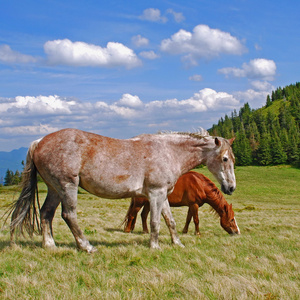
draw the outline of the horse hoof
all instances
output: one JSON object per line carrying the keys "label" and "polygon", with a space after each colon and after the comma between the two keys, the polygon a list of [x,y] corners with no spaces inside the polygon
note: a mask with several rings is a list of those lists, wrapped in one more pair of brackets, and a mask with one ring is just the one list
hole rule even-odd
{"label": "horse hoof", "polygon": [[157,250],[161,250],[161,247],[157,244],[150,244],[150,248],[153,249]]}
{"label": "horse hoof", "polygon": [[175,245],[181,247],[181,248],[185,248],[185,247],[181,242],[177,242],[176,244],[175,242]]}
{"label": "horse hoof", "polygon": [[87,252],[87,253],[91,254],[96,252],[99,250],[95,247],[92,246],[90,247],[86,250]]}

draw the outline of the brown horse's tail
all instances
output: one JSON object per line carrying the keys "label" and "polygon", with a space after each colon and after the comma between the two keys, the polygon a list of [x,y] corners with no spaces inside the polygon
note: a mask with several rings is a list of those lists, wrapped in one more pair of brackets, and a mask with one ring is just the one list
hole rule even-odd
{"label": "brown horse's tail", "polygon": [[119,228],[120,227],[124,224],[124,231],[127,226],[129,221],[129,214],[132,209],[132,208],[134,204],[134,199],[132,196],[131,201],[131,202],[129,206],[128,210],[124,219],[122,222],[122,223],[119,224]]}
{"label": "brown horse's tail", "polygon": [[[41,231],[40,222],[39,224],[38,217],[40,207],[38,199],[37,180],[37,170],[33,161],[33,153],[36,148],[38,144],[39,140],[32,143],[28,151],[26,159],[26,165],[22,175],[22,190],[20,195],[18,199],[13,203],[9,212],[8,217],[12,212],[10,228],[11,238],[11,242],[13,242],[15,229],[18,229],[24,235],[24,228],[31,237],[34,232],[40,233]],[[36,202],[37,202],[38,208],[38,210],[36,206]],[[35,195],[37,193],[37,201]]]}

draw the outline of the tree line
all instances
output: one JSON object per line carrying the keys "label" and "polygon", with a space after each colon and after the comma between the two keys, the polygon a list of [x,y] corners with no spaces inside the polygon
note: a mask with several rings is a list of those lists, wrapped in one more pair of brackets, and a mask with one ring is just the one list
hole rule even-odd
{"label": "tree line", "polygon": [[295,83],[283,88],[279,87],[269,95],[267,97],[265,106],[255,110],[250,108],[250,106],[247,102],[238,112],[235,109],[230,116],[226,115],[218,121],[218,124],[213,125],[209,131],[211,135],[221,136],[227,138],[236,137],[235,141],[233,144],[233,150],[236,157],[236,164],[241,166],[254,165],[268,165],[289,164],[300,167],[300,82]]}
{"label": "tree line", "polygon": [[14,172],[9,169],[7,169],[4,179],[4,186],[17,185],[21,182],[22,178],[22,173],[19,171],[18,170]]}

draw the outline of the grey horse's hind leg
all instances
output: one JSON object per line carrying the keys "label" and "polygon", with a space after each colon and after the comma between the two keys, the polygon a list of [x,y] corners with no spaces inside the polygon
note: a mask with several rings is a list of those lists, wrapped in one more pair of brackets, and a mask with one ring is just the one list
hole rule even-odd
{"label": "grey horse's hind leg", "polygon": [[45,248],[54,248],[55,246],[55,242],[53,238],[52,223],[55,212],[60,202],[60,200],[59,196],[56,191],[48,187],[48,193],[45,201],[41,209],[40,216],[41,222],[42,234],[43,238],[42,245]]}
{"label": "grey horse's hind leg", "polygon": [[91,245],[79,227],[77,220],[77,214],[76,210],[77,204],[77,189],[78,189],[77,185],[68,182],[65,186],[64,197],[62,200],[62,217],[65,221],[71,230],[76,241],[77,247],[82,250],[86,251],[90,254],[98,250]]}
{"label": "grey horse's hind leg", "polygon": [[180,247],[184,247],[179,238],[176,229],[176,224],[171,212],[170,207],[168,200],[167,200],[165,201],[164,201],[162,209],[162,214],[169,229],[171,236],[172,241],[175,245],[179,245]]}

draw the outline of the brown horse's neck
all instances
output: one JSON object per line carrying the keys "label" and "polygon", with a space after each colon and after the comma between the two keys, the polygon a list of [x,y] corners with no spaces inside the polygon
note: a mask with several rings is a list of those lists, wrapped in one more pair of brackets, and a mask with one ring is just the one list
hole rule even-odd
{"label": "brown horse's neck", "polygon": [[218,188],[212,183],[210,184],[209,184],[205,190],[206,194],[206,198],[205,202],[211,206],[216,212],[221,218],[224,212],[224,207],[228,205],[228,204],[225,198]]}

